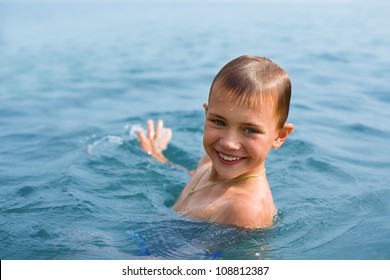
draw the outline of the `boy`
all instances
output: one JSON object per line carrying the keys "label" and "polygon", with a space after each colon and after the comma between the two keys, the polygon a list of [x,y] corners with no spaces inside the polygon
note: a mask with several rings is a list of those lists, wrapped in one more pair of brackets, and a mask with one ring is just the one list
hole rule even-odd
{"label": "boy", "polygon": [[[203,105],[205,112],[205,117],[203,145],[206,153],[201,159],[192,177],[184,188],[174,206],[174,210],[188,217],[221,224],[253,229],[268,227],[272,225],[276,210],[265,172],[265,160],[271,148],[279,149],[293,129],[293,125],[286,122],[289,110],[291,91],[290,79],[284,70],[267,58],[247,56],[242,56],[233,60],[224,66],[216,76],[211,86],[208,103]],[[162,152],[167,146],[171,138],[171,132],[163,129],[163,122],[159,120],[155,131],[153,121],[149,120],[147,136],[141,130],[138,134],[141,147],[160,162],[169,162]],[[163,135],[163,131],[169,132]]]}

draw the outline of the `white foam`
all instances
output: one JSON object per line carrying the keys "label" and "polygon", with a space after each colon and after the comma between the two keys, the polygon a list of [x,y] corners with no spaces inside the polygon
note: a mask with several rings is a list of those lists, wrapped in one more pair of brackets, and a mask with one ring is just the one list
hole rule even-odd
{"label": "white foam", "polygon": [[92,154],[94,149],[98,146],[106,142],[121,145],[124,143],[124,139],[123,138],[119,136],[108,135],[103,137],[102,138],[95,141],[87,146],[87,152],[88,154]]}
{"label": "white foam", "polygon": [[130,140],[138,139],[137,133],[140,131],[143,131],[145,134],[145,129],[139,124],[134,124],[132,125],[127,125],[125,126],[125,130],[127,130],[129,134],[130,138]]}

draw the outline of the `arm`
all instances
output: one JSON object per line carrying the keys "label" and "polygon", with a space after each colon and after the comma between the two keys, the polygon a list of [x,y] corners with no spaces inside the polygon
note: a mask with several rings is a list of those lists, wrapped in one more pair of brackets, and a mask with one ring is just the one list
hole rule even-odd
{"label": "arm", "polygon": [[245,228],[249,229],[264,228],[272,226],[273,220],[274,215],[261,203],[256,203],[247,199],[243,198],[239,198],[229,203],[227,203],[223,209],[219,214],[212,218],[213,222]]}

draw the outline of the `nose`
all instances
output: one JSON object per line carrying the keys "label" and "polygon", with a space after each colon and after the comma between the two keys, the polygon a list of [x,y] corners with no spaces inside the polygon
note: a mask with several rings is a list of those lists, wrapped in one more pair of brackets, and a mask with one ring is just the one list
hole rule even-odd
{"label": "nose", "polygon": [[220,143],[221,147],[227,150],[238,150],[240,147],[239,138],[237,134],[233,131],[229,130],[227,130],[222,136],[220,139]]}

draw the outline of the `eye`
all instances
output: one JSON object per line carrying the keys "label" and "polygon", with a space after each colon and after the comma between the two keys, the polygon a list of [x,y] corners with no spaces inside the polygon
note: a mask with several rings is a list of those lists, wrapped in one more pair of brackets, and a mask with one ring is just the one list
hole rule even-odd
{"label": "eye", "polygon": [[211,120],[215,125],[220,126],[225,126],[225,123],[223,121],[219,120]]}
{"label": "eye", "polygon": [[251,128],[245,128],[243,131],[248,134],[250,135],[257,134],[260,132],[255,129]]}
{"label": "eye", "polygon": [[219,127],[227,125],[225,123],[225,122],[219,119],[213,118],[209,118],[208,121],[214,125]]}

